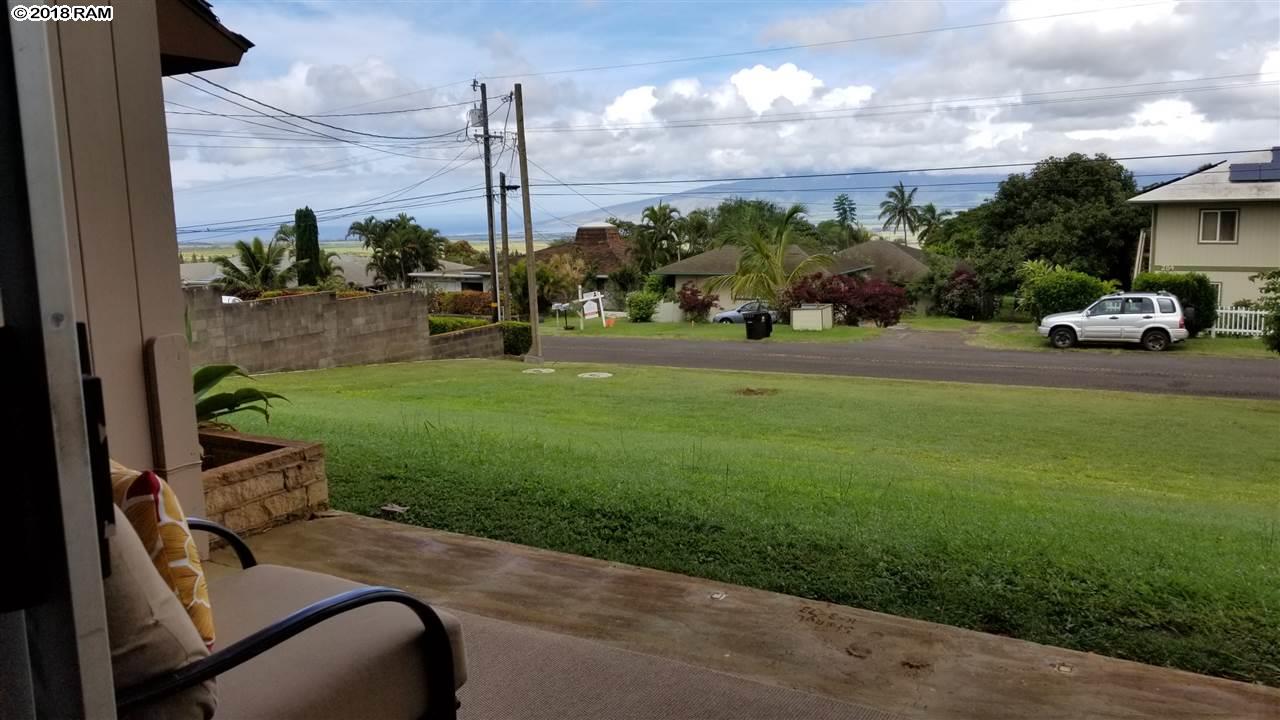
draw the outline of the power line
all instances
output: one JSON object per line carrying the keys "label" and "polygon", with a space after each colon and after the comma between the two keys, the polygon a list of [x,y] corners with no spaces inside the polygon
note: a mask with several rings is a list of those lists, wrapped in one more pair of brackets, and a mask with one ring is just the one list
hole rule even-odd
{"label": "power line", "polygon": [[332,108],[329,111],[350,109],[358,107],[364,107],[370,105],[420,94],[459,85],[471,83],[473,78],[466,79],[431,87],[407,92],[364,102]]}
{"label": "power line", "polygon": [[[900,174],[1035,166],[1044,160],[1016,162],[885,170],[873,170],[785,175],[771,175],[716,178],[600,181],[566,183],[547,172],[556,182],[530,182],[531,186],[611,186],[620,185],[720,183],[765,180],[842,177],[893,174]],[[1085,160],[1114,161],[1127,161],[1212,156],[1266,152],[1270,149],[1250,149],[1246,150],[1229,150],[1206,152],[1178,153],[1100,158],[1085,158]]]}
{"label": "power line", "polygon": [[[316,125],[339,131],[362,136],[382,139],[405,140],[425,140],[438,138],[456,134],[460,131],[451,131],[441,134],[426,136],[396,136],[355,130],[317,120],[288,111],[234,90],[225,86],[194,73],[189,73],[189,75],[207,84],[220,89],[231,94],[296,119]],[[178,78],[178,82],[194,87],[187,83]]]}
{"label": "power line", "polygon": [[[560,185],[566,187],[570,187],[571,190],[592,205],[603,212],[608,213],[611,212],[604,208],[597,203],[567,184],[561,182]],[[526,160],[540,170],[558,181],[556,176],[532,159],[526,156]],[[530,182],[530,189],[535,185]]]}
{"label": "power line", "polygon": [[[394,151],[370,145],[366,143],[332,135],[316,130],[304,127],[283,119],[278,119],[277,121],[312,134],[338,142],[374,150],[391,155],[396,155],[419,159],[424,159],[419,156]],[[173,78],[175,81],[228,103],[265,115],[257,109],[234,100],[220,96],[212,92],[178,78]],[[260,124],[241,118],[228,118],[235,120],[252,124]],[[273,128],[281,130],[287,130],[284,128]],[[211,114],[221,116],[215,112]],[[464,128],[457,132],[463,132]]]}
{"label": "power line", "polygon": [[[843,114],[815,115],[797,113],[763,116],[750,120],[706,117],[638,124],[611,125],[547,126],[528,128],[525,132],[554,133],[577,132],[615,132],[627,130],[658,130],[734,126],[745,126],[918,114],[935,114],[949,112],[1085,102],[1124,98],[1223,91],[1251,87],[1279,85],[1280,81],[1260,81],[1249,83],[1171,88],[1147,91],[1044,99],[1037,100],[969,105],[949,105],[908,110],[873,111],[887,108],[950,102],[946,100],[923,101],[893,105],[866,106],[854,109],[842,108]],[[1075,90],[1054,91],[1054,93],[1079,92]],[[835,113],[835,110],[813,111]]]}
{"label": "power line", "polygon": [[[473,200],[482,199],[483,195],[470,196],[454,198],[396,207],[391,209],[398,211],[411,210]],[[231,229],[220,235],[215,235],[204,240],[208,241],[216,240],[261,230],[269,230],[275,228],[279,223],[274,223]],[[353,217],[363,214],[362,210],[324,218],[326,220],[335,220]],[[227,228],[209,230],[209,232],[221,232]]]}
{"label": "power line", "polygon": [[769,48],[637,62],[501,75],[487,75],[485,79],[508,79],[589,72],[720,59],[851,44],[879,40],[894,39],[943,32],[1007,25],[1026,22],[1092,14],[1096,13],[1169,4],[1163,1],[1075,11],[1032,17],[990,21],[910,31],[863,36],[839,40],[781,46]]}
{"label": "power line", "polygon": [[[454,190],[428,194],[406,198],[402,198],[398,201],[366,202],[314,210],[317,214],[348,210],[355,208],[364,208],[359,212],[364,212],[374,207],[393,203],[450,196],[475,190],[475,186]],[[262,216],[207,223],[198,229],[195,225],[177,226],[178,233],[211,232],[233,229],[228,227],[214,228],[215,225],[229,225],[256,221],[291,217],[291,214],[277,214],[273,215]]]}
{"label": "power line", "polygon": [[[380,116],[428,111],[472,105],[473,101],[468,100],[449,104],[380,111],[372,111],[356,113],[325,113],[305,115],[282,114],[276,115],[267,115],[267,117],[277,118],[286,117],[327,118]],[[183,111],[166,110],[166,114],[183,115],[191,115],[200,114],[199,108],[193,110]],[[225,117],[256,117],[255,115],[243,114],[229,114]]]}

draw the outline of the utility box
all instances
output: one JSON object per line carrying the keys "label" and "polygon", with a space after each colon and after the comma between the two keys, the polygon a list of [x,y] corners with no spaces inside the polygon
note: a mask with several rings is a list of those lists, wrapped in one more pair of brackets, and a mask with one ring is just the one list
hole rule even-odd
{"label": "utility box", "polygon": [[791,326],[793,330],[819,331],[832,329],[834,323],[833,318],[833,306],[829,304],[803,304],[791,310]]}

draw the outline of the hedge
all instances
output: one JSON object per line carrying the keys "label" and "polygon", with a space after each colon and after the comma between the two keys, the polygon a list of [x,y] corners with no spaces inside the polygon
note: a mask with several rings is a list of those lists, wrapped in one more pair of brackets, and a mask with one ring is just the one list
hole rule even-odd
{"label": "hedge", "polygon": [[1137,275],[1133,283],[1133,291],[1164,291],[1177,296],[1184,308],[1187,330],[1193,338],[1202,331],[1213,327],[1217,318],[1218,293],[1204,273],[1148,272]]}
{"label": "hedge", "polygon": [[626,298],[627,315],[630,321],[636,323],[649,322],[655,313],[662,298],[659,294],[648,291],[636,291],[628,294]]}
{"label": "hedge", "polygon": [[1105,281],[1084,273],[1058,268],[1026,278],[1019,290],[1019,295],[1037,320],[1051,314],[1082,310],[1101,297],[1116,290],[1115,281]]}
{"label": "hedge", "polygon": [[532,345],[532,333],[530,324],[526,322],[512,321],[504,321],[499,323],[502,332],[504,352],[506,355],[521,356],[529,352]]}
{"label": "hedge", "polygon": [[429,331],[431,335],[435,335],[483,326],[490,324],[488,320],[476,318],[456,317],[429,317]]}
{"label": "hedge", "polygon": [[489,316],[492,311],[492,296],[486,292],[465,290],[461,291],[439,293],[434,299],[432,311],[442,313],[464,315]]}

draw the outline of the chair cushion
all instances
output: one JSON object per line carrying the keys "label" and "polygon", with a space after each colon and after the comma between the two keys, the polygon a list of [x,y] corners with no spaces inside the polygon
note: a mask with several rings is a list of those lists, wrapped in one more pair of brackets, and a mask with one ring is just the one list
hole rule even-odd
{"label": "chair cushion", "polygon": [[[421,718],[426,710],[425,670],[421,648],[422,624],[409,608],[393,603],[377,603],[336,616],[292,638],[219,677],[219,716],[230,718]],[[224,648],[310,604],[365,585],[332,576],[282,566],[260,565],[211,580],[211,600],[219,609],[219,638]],[[465,658],[460,625],[454,617],[438,611],[450,638],[454,658],[456,687],[465,682]]]}
{"label": "chair cushion", "polygon": [[212,647],[215,637],[212,613],[209,601],[206,579],[197,546],[187,525],[185,516],[174,491],[164,480],[150,471],[141,472],[130,469],[112,460],[111,465],[113,496],[115,504],[122,509],[148,552],[157,571],[179,600],[207,646]]}
{"label": "chair cushion", "polygon": [[[110,575],[104,580],[105,605],[114,684],[117,689],[129,687],[207,656],[209,651],[177,598],[156,571],[145,547],[118,506],[115,510],[115,533],[109,540]],[[148,704],[120,717],[135,720],[173,718],[180,720],[210,718],[217,706],[213,680]]]}

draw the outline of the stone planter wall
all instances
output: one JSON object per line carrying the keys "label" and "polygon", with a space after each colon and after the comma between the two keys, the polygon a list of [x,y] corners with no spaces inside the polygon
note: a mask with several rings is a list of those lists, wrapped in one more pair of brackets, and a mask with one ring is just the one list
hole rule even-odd
{"label": "stone planter wall", "polygon": [[328,490],[324,467],[324,448],[322,444],[241,434],[233,431],[200,431],[200,442],[206,458],[206,468],[202,473],[207,517],[211,520],[224,525],[242,535],[257,533],[288,522],[309,517],[315,512],[328,509]]}

